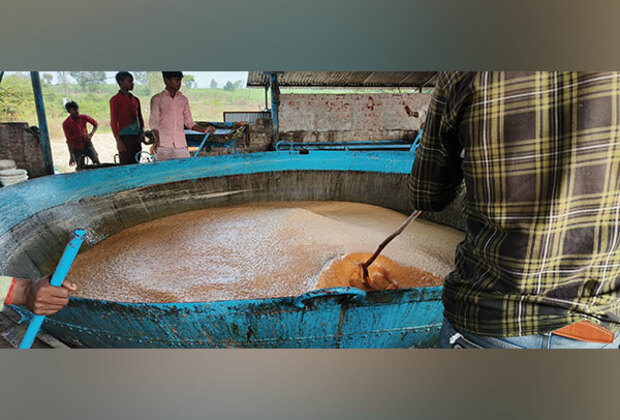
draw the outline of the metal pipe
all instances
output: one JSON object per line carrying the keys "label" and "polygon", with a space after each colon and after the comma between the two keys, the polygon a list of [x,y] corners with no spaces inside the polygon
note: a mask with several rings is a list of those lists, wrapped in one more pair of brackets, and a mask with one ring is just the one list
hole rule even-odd
{"label": "metal pipe", "polygon": [[388,140],[366,141],[350,141],[328,142],[305,142],[301,143],[288,140],[281,140],[275,143],[274,147],[276,151],[289,150],[298,150],[302,149],[311,150],[393,150],[409,150],[413,151],[412,144],[408,142],[400,140]]}
{"label": "metal pipe", "polygon": [[54,168],[53,164],[49,134],[46,117],[39,72],[37,71],[31,71],[31,78],[37,114],[41,140],[41,148],[42,148],[45,170],[48,175],[54,174]]}
{"label": "metal pipe", "polygon": [[278,107],[279,97],[277,90],[277,76],[279,72],[269,72],[270,79],[271,95],[271,105],[272,107],[271,112],[273,128],[274,134],[278,140],[279,128],[279,111]]}
{"label": "metal pipe", "polygon": [[197,157],[204,146],[211,133],[209,132],[207,132],[204,137],[200,145],[195,153],[193,157],[195,158]]}
{"label": "metal pipe", "polygon": [[[50,281],[50,284],[55,287],[61,287],[64,280],[75,258],[84,239],[85,231],[81,230],[75,230],[70,241],[65,248],[59,263]],[[35,315],[29,326],[19,347],[21,349],[30,349],[42,324],[45,319],[45,315]]]}
{"label": "metal pipe", "polygon": [[421,137],[423,133],[423,129],[421,128],[418,133],[410,149],[410,152],[415,152],[419,146],[419,142]]}

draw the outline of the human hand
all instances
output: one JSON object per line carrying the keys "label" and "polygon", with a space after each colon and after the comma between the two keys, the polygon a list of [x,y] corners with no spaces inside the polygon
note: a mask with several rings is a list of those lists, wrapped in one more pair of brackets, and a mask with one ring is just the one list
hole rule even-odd
{"label": "human hand", "polygon": [[216,129],[212,126],[208,126],[207,128],[206,126],[204,133],[207,134],[212,134],[215,130]]}
{"label": "human hand", "polygon": [[155,144],[151,146],[150,151],[151,154],[156,155],[157,151],[157,146],[158,148],[157,144]]}
{"label": "human hand", "polygon": [[69,162],[69,166],[75,166],[76,163],[72,154],[71,154]]}
{"label": "human hand", "polygon": [[54,287],[49,282],[51,276],[46,276],[35,281],[31,281],[20,279],[16,279],[14,297],[12,303],[24,305],[36,315],[51,315],[59,311],[68,303],[70,293],[78,289],[75,285],[66,280],[63,283],[61,287]]}

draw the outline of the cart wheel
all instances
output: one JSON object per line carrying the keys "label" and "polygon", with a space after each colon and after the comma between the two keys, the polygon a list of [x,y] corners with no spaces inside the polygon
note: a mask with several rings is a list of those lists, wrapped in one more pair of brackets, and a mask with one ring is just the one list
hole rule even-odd
{"label": "cart wheel", "polygon": [[141,152],[136,153],[135,158],[136,162],[139,163],[149,163],[157,161],[156,157],[152,154],[148,152],[144,151],[139,151]]}
{"label": "cart wheel", "polygon": [[77,162],[78,167],[82,168],[87,166],[88,165],[92,164],[92,162],[90,158],[87,155],[83,154],[78,158],[78,164]]}
{"label": "cart wheel", "polygon": [[150,130],[146,130],[145,133],[142,143],[146,145],[151,145],[155,143],[155,137],[152,131]]}

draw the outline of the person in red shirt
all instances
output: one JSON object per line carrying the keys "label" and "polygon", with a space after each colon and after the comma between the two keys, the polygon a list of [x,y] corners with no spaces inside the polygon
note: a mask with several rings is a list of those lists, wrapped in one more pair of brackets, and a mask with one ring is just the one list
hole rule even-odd
{"label": "person in red shirt", "polygon": [[[85,166],[84,157],[89,157],[95,165],[99,165],[100,163],[97,153],[92,142],[92,138],[98,127],[98,122],[88,115],[79,113],[79,106],[75,101],[65,103],[65,107],[70,116],[62,123],[63,129],[66,139],[70,155],[69,166],[77,165],[78,170]],[[87,122],[93,126],[92,131],[88,134],[87,127]]]}
{"label": "person in red shirt", "polygon": [[136,154],[142,150],[141,144],[144,139],[144,124],[139,99],[129,92],[134,89],[134,79],[130,72],[122,71],[117,73],[116,80],[119,85],[120,89],[118,93],[110,99],[110,106],[111,128],[116,141],[117,147],[119,154],[119,160],[121,165],[136,163]]}

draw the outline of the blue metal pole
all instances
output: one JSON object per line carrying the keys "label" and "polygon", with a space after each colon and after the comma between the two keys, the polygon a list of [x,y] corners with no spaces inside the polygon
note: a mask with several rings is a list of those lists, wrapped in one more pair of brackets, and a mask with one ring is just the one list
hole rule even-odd
{"label": "blue metal pole", "polygon": [[210,132],[206,133],[198,149],[195,153],[193,157],[197,157],[200,151],[201,151],[210,135]]}
{"label": "blue metal pole", "polygon": [[54,174],[54,169],[51,151],[50,141],[43,98],[39,72],[37,71],[31,71],[31,78],[36,108],[41,139],[41,145],[45,169],[47,174],[50,175]]}
{"label": "blue metal pole", "polygon": [[277,82],[277,73],[269,73],[270,77],[271,95],[271,112],[272,118],[273,130],[277,137],[279,131],[279,119],[278,110],[277,95],[276,91],[274,87],[274,82],[278,83]]}
{"label": "blue metal pole", "polygon": [[410,149],[410,152],[415,152],[419,146],[419,141],[423,133],[423,129],[420,129]]}
{"label": "blue metal pole", "polygon": [[[84,239],[85,231],[81,230],[75,230],[70,240],[65,249],[58,265],[50,281],[50,285],[57,287],[61,286],[75,258]],[[35,315],[29,326],[23,339],[19,347],[21,349],[28,349],[31,347],[42,324],[45,319],[45,315]]]}

